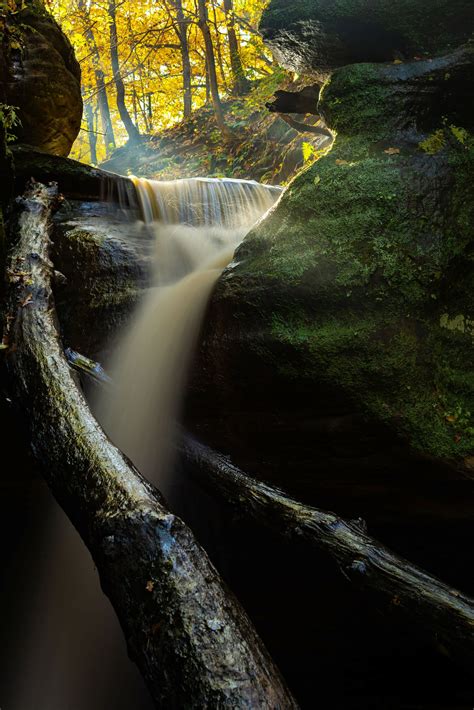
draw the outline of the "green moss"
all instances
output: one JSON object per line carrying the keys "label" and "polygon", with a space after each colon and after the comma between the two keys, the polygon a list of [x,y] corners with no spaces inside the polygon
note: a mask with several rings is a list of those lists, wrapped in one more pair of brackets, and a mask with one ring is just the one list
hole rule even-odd
{"label": "green moss", "polygon": [[[286,356],[275,364],[281,376],[343,390],[371,420],[384,422],[422,452],[446,459],[463,459],[474,451],[470,412],[474,412],[474,382],[470,325],[474,320],[474,310],[463,310],[463,328],[450,328],[460,311],[447,306],[445,274],[449,278],[451,266],[470,248],[474,218],[474,186],[469,178],[474,161],[469,140],[461,141],[450,130],[440,153],[426,154],[415,144],[393,153],[393,140],[374,141],[372,136],[339,134],[332,150],[292,181],[274,214],[249,235],[237,255],[241,262],[226,285],[226,292],[268,314],[270,341],[287,347]],[[474,262],[473,277],[454,278],[464,296],[447,292],[467,306],[465,294],[474,291]],[[445,413],[452,410],[464,412],[459,416],[455,427]],[[271,304],[263,300],[265,292],[273,294]],[[275,362],[269,354],[259,353],[268,362]],[[439,209],[439,194],[443,195],[443,210]],[[257,291],[248,284],[259,283]]]}
{"label": "green moss", "polygon": [[429,155],[434,155],[441,151],[444,147],[446,143],[445,133],[444,129],[438,129],[424,140],[419,143],[419,148]]}

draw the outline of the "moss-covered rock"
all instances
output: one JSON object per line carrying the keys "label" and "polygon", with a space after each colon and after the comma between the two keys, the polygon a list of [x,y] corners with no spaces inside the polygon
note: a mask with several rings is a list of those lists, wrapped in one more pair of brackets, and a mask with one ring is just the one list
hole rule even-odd
{"label": "moss-covered rock", "polygon": [[279,62],[285,67],[301,73],[318,73],[324,76],[337,67],[356,62],[376,62],[441,54],[467,41],[473,32],[473,10],[471,0],[362,0],[299,0],[289,3],[285,0],[272,0],[263,15],[260,28],[266,43],[270,46]]}
{"label": "moss-covered rock", "polygon": [[150,284],[150,254],[154,240],[139,225],[128,223],[105,205],[94,203],[78,203],[70,202],[64,204],[55,217],[52,257],[55,268],[59,272],[55,290],[56,303],[65,344],[88,356],[97,357],[104,346],[110,344],[111,338],[126,321]]}
{"label": "moss-covered rock", "polygon": [[[374,471],[399,470],[416,460],[437,461],[466,474],[474,471],[474,259],[474,126],[472,96],[474,85],[474,46],[469,45],[443,58],[396,65],[362,64],[338,69],[323,89],[320,107],[337,136],[333,148],[292,182],[271,215],[249,234],[237,252],[235,263],[223,276],[214,295],[204,337],[201,369],[194,387],[228,410],[227,420],[238,427],[233,440],[225,422],[216,427],[227,449],[247,448],[247,456],[256,471],[275,476],[275,468],[253,460],[251,450],[267,438],[271,443],[261,458],[283,458],[280,480],[288,486],[299,475],[311,489],[311,480],[358,478],[358,484]],[[412,485],[417,478],[411,465]]]}
{"label": "moss-covered rock", "polygon": [[71,44],[55,21],[45,10],[40,1],[24,3],[19,11],[3,13],[1,18],[3,28],[1,50],[7,69],[6,76],[2,78],[5,100],[7,104],[16,107],[19,122],[15,128],[16,140],[56,155],[67,155],[79,131],[82,114],[82,102],[80,86],[80,67],[75,57]]}

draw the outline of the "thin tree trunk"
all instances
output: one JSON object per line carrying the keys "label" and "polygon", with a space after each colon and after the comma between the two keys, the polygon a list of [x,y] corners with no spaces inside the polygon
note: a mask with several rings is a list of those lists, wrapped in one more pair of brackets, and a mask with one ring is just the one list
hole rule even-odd
{"label": "thin tree trunk", "polygon": [[104,140],[106,154],[107,158],[116,146],[114,133],[106,87],[105,75],[101,65],[101,60],[100,55],[93,31],[90,25],[88,13],[84,0],[78,0],[78,8],[82,17],[84,33],[93,64],[96,83],[97,100],[101,116],[101,122],[104,135]]}
{"label": "thin tree trunk", "polygon": [[98,67],[95,71],[97,90],[97,98],[101,119],[101,123],[104,136],[105,151],[108,158],[116,147],[115,136],[111,116],[107,92],[104,72]]}
{"label": "thin tree trunk", "polygon": [[198,0],[199,20],[199,24],[203,37],[205,45],[207,72],[208,70],[209,87],[217,123],[222,133],[225,138],[230,138],[231,136],[229,129],[226,124],[222,104],[220,99],[216,69],[216,65],[213,45],[208,20],[208,16],[206,0]]}
{"label": "thin tree trunk", "polygon": [[228,86],[225,73],[224,59],[223,55],[220,35],[218,31],[217,13],[215,5],[212,6],[213,12],[214,23],[215,33],[215,43],[218,63],[222,84],[226,92],[228,92]]}
{"label": "thin tree trunk", "polygon": [[84,103],[84,108],[88,132],[88,136],[90,153],[90,160],[91,164],[96,165],[98,161],[97,158],[97,136],[95,130],[93,108],[90,100]]}
{"label": "thin tree trunk", "polygon": [[109,0],[108,5],[109,27],[109,40],[111,64],[116,91],[117,107],[123,124],[129,137],[130,143],[137,143],[141,141],[141,136],[131,117],[126,105],[125,85],[121,74],[118,53],[118,38],[116,18],[116,7],[115,0]]}
{"label": "thin tree trunk", "polygon": [[180,47],[182,60],[183,76],[183,114],[185,119],[189,118],[192,114],[192,70],[189,51],[188,30],[190,21],[186,20],[183,8],[182,0],[176,0],[175,6],[176,10],[177,27],[176,30],[180,43]]}
{"label": "thin tree trunk", "polygon": [[[291,710],[297,707],[243,609],[223,585],[215,569],[184,523],[166,509],[163,498],[109,441],[93,417],[70,371],[58,336],[51,282],[54,268],[49,258],[51,207],[58,192],[35,182],[22,200],[17,228],[18,237],[9,259],[8,339],[11,350],[8,365],[15,391],[16,400],[28,417],[35,454],[44,466],[44,473],[54,494],[76,526],[94,558],[103,586],[121,621],[130,655],[140,667],[157,708],[249,708]],[[15,274],[28,271],[28,278],[13,278]]]}
{"label": "thin tree trunk", "polygon": [[152,96],[153,96],[152,92],[148,92],[146,97],[147,103],[147,107],[148,123],[150,132],[154,131],[153,130],[153,117]]}
{"label": "thin tree trunk", "polygon": [[233,77],[233,92],[239,95],[247,93],[250,87],[250,83],[246,77],[242,64],[237,36],[235,28],[235,18],[234,13],[233,0],[224,0],[224,7],[226,18],[226,23],[229,42],[230,61]]}

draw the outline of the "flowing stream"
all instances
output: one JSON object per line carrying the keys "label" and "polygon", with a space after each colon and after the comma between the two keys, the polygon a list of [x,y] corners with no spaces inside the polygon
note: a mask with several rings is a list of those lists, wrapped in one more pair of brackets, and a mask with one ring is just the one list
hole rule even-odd
{"label": "flowing stream", "polygon": [[172,468],[176,424],[189,369],[208,299],[219,276],[232,259],[235,248],[249,230],[274,204],[280,193],[279,189],[248,181],[224,179],[191,179],[163,182],[133,178],[144,220],[154,225],[156,236],[155,286],[133,317],[116,348],[114,357],[108,368],[115,385],[102,394],[97,406],[97,415],[112,441],[125,452],[143,474],[166,492]]}

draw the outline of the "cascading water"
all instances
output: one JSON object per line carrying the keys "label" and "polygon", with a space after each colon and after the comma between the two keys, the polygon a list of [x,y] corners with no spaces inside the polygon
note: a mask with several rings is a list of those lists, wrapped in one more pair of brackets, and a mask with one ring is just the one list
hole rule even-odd
{"label": "cascading water", "polygon": [[129,457],[143,474],[166,491],[174,447],[175,429],[189,365],[199,332],[204,311],[212,289],[222,271],[231,261],[235,248],[253,224],[272,207],[280,193],[280,189],[261,185],[255,182],[221,179],[195,179],[161,182],[133,178],[144,220],[154,224],[156,232],[156,285],[137,312],[117,348],[113,361],[109,366],[114,384],[102,397],[97,406],[98,417],[110,437]]}

